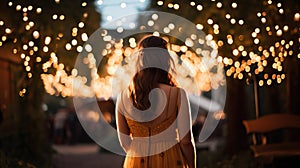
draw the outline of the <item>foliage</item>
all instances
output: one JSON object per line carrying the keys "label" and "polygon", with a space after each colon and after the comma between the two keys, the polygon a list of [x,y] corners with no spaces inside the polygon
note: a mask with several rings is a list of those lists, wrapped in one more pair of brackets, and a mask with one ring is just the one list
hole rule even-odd
{"label": "foliage", "polygon": [[[20,0],[12,1],[4,0],[0,2],[0,34],[1,38],[0,45],[4,50],[11,51],[15,61],[15,63],[18,67],[13,69],[11,85],[14,90],[11,96],[15,98],[10,104],[7,104],[9,113],[0,126],[0,138],[1,162],[1,167],[49,167],[51,164],[51,156],[52,150],[48,138],[46,115],[41,106],[43,101],[44,89],[40,76],[43,73],[53,73],[53,70],[44,68],[44,63],[54,58],[53,55],[59,58],[65,65],[67,70],[71,71],[78,52],[77,45],[83,45],[82,34],[86,33],[87,36],[97,29],[100,23],[100,15],[96,10],[93,0],[88,0],[84,3],[80,0],[69,1],[49,0],[31,0],[33,1]],[[73,40],[77,40],[77,44],[67,50],[65,46]]]}
{"label": "foliage", "polygon": [[223,57],[223,61],[226,66],[226,75],[239,79],[244,80],[254,74],[260,79],[260,85],[270,85],[273,83],[281,83],[285,78],[286,68],[283,64],[289,57],[299,58],[299,37],[300,33],[299,28],[300,15],[299,17],[300,6],[298,2],[294,1],[269,0],[257,1],[238,0],[234,1],[187,1],[174,0],[170,1],[151,1],[150,8],[153,9],[173,13],[188,19],[191,21],[207,34],[212,35],[214,40],[218,43],[219,49],[219,54]]}

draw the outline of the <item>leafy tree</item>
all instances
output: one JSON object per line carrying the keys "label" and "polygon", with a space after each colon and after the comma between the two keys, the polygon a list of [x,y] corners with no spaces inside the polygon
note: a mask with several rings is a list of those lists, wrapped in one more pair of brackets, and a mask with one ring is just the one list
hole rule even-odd
{"label": "leafy tree", "polygon": [[71,71],[81,45],[85,42],[87,37],[100,26],[100,15],[97,11],[93,0],[88,0],[84,1],[80,0],[67,1],[53,0],[31,0],[33,1],[20,0],[12,1],[4,0],[0,2],[0,46],[2,50],[11,51],[12,55],[1,55],[1,57],[13,57],[17,66],[13,70],[13,74],[15,81],[11,81],[15,88],[13,93],[15,98],[13,101],[14,107],[9,107],[9,117],[5,118],[1,128],[0,145],[6,156],[19,160],[29,162],[38,167],[45,167],[50,164],[49,156],[50,152],[50,148],[46,130],[46,117],[41,105],[43,100],[44,88],[40,75],[43,73],[55,73],[45,63],[50,61],[52,64],[58,61],[64,63],[57,66],[65,66],[65,69]]}
{"label": "leafy tree", "polygon": [[[151,9],[173,13],[188,19],[194,23],[207,34],[211,34],[219,47],[219,53],[225,66],[225,70],[227,78],[227,101],[225,109],[228,121],[228,134],[227,139],[228,145],[227,152],[234,153],[246,147],[246,141],[243,126],[241,121],[247,117],[254,117],[255,112],[261,110],[259,115],[277,112],[287,112],[296,113],[298,108],[296,106],[300,103],[298,99],[292,98],[300,94],[299,85],[299,79],[300,75],[299,71],[300,57],[299,38],[300,4],[296,1],[267,0],[259,1],[248,1],[244,0],[226,1],[189,1],[171,0],[159,1],[151,1],[149,9]],[[253,100],[256,95],[252,93],[256,86],[261,86],[256,93],[260,93],[260,100],[255,109]],[[244,82],[253,82],[253,84],[246,86]]]}

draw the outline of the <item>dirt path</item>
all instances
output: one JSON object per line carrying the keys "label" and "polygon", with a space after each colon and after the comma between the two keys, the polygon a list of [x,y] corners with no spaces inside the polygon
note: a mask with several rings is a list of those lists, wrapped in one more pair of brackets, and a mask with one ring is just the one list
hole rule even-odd
{"label": "dirt path", "polygon": [[53,146],[53,147],[57,152],[57,154],[54,154],[53,159],[54,168],[121,168],[122,166],[123,161],[124,157],[122,156],[107,152],[100,152],[98,151],[99,149],[97,145],[91,144],[85,144],[83,145],[79,145],[67,146],[69,145],[63,146],[65,145],[59,146]]}

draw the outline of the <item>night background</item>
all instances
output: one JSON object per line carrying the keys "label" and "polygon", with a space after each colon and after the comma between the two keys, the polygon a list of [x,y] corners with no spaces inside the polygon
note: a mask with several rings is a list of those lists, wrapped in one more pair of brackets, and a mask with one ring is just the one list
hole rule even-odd
{"label": "night background", "polygon": [[[196,113],[193,130],[197,146],[197,167],[293,167],[299,164],[300,147],[299,124],[294,124],[296,128],[286,131],[271,131],[267,133],[268,142],[280,143],[295,142],[295,151],[281,156],[255,157],[250,147],[253,143],[252,135],[247,134],[243,121],[253,119],[272,114],[292,114],[299,115],[300,91],[300,1],[264,0],[245,1],[247,0],[225,1],[214,0],[206,1],[168,0],[164,1],[136,0],[113,1],[99,0],[1,0],[0,7],[0,99],[0,168],[19,167],[55,168],[66,167],[121,167],[123,157],[101,147],[86,133],[80,122],[73,104],[73,97],[87,98],[96,95],[102,114],[91,111],[85,117],[92,122],[103,119],[114,127],[114,94],[109,90],[112,86],[110,82],[113,76],[130,76],[130,60],[128,56],[137,51],[137,43],[143,34],[134,34],[139,30],[149,27],[154,28],[160,17],[154,13],[148,17],[143,15],[127,20],[129,26],[115,20],[138,12],[149,11],[165,12],[177,15],[193,23],[196,30],[206,33],[203,38],[189,31],[189,27],[184,27],[178,32],[189,36],[183,41],[171,36],[170,31],[177,30],[178,25],[168,21],[167,27],[158,27],[161,31],[160,35],[166,37],[170,44],[170,48],[179,58],[178,66],[183,68],[178,78],[189,93],[214,101],[222,107],[216,111],[212,111],[205,105],[192,110]],[[208,139],[203,142],[197,141],[204,122],[209,112],[216,112],[217,127]],[[97,48],[103,60],[88,54],[90,49],[85,44],[98,28],[105,30],[101,34],[105,48]],[[83,76],[75,66],[78,55],[87,53],[86,59],[82,59],[84,65],[88,65],[90,71],[89,76]],[[213,92],[219,89],[225,91],[224,97],[213,100]],[[112,38],[127,31],[132,33],[124,38],[117,40]],[[115,69],[121,64],[124,69],[124,74],[120,75]],[[126,82],[120,81],[114,90],[120,90]],[[200,84],[196,88],[189,87],[192,81]],[[209,49],[197,48],[196,44],[207,47]],[[206,64],[206,68],[200,68],[201,64]],[[277,120],[268,121],[276,125]],[[114,26],[110,21],[117,22]],[[75,90],[73,83],[77,84]]]}

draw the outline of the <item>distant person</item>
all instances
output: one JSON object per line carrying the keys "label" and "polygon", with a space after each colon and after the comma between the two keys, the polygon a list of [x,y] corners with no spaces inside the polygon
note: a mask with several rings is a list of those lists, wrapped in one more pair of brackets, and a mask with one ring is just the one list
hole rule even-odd
{"label": "distant person", "polygon": [[66,136],[66,133],[65,126],[68,113],[68,111],[64,108],[60,108],[54,116],[54,121],[53,125],[54,129],[54,143],[56,144],[60,144],[64,143],[64,140]]}
{"label": "distant person", "polygon": [[72,145],[78,143],[79,141],[80,136],[82,132],[81,131],[81,125],[74,108],[70,108],[69,111],[68,116],[67,114],[66,124],[67,140],[70,145]]}
{"label": "distant person", "polygon": [[167,50],[167,43],[163,38],[155,36],[146,36],[139,44],[139,54],[137,60],[137,72],[133,78],[129,87],[120,94],[117,100],[116,113],[116,121],[118,134],[120,143],[126,153],[126,155],[123,166],[125,168],[196,168],[196,159],[195,144],[192,132],[192,124],[189,104],[186,92],[177,86],[171,74],[173,62]]}

